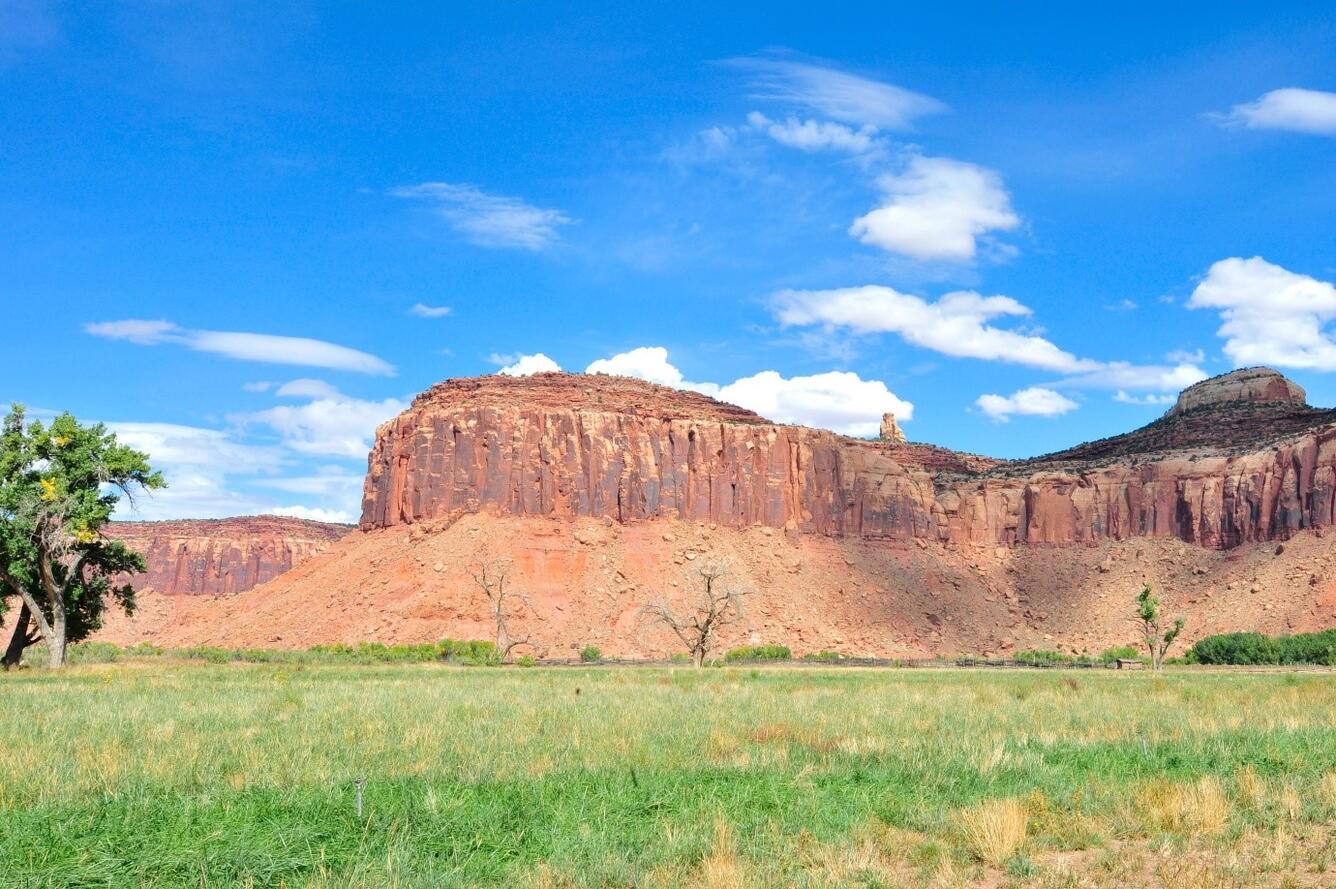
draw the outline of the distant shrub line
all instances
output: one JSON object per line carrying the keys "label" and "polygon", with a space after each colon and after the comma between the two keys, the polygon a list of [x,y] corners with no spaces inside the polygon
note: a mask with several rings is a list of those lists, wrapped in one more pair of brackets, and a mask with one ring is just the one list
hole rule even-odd
{"label": "distant shrub line", "polygon": [[1197,641],[1189,651],[1186,659],[1188,663],[1215,665],[1275,665],[1306,664],[1336,666],[1336,628],[1319,632],[1273,637],[1255,632],[1236,632],[1209,636]]}
{"label": "distant shrub line", "polygon": [[500,663],[494,643],[482,640],[445,640],[433,643],[387,645],[377,642],[319,644],[303,650],[225,648],[214,646],[197,646],[169,649],[144,643],[124,647],[105,642],[91,641],[72,646],[69,654],[71,663],[102,663],[118,661],[127,658],[166,657],[215,663],[247,662],[252,663],[413,663],[446,662],[472,666],[486,666]]}

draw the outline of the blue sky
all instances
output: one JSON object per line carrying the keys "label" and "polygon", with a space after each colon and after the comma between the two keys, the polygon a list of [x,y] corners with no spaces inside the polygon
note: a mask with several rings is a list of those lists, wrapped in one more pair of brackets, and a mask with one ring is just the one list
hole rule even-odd
{"label": "blue sky", "polygon": [[910,438],[998,456],[1024,456],[1123,431],[1154,419],[1183,384],[1245,364],[1272,363],[1306,386],[1313,404],[1336,405],[1336,15],[1320,4],[1181,5],[1026,15],[988,5],[822,7],[584,4],[453,4],[442,10],[157,2],[84,5],[0,0],[0,304],[9,323],[4,397],[109,423],[166,469],[172,488],[140,506],[144,518],[267,512],[354,519],[372,430],[435,380],[540,367],[629,373],[731,399],[772,417],[866,435],[884,409],[898,413]]}

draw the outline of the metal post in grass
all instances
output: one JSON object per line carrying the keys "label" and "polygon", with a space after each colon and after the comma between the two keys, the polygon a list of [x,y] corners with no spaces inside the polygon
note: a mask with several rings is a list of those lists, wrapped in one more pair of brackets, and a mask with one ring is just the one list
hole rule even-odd
{"label": "metal post in grass", "polygon": [[363,813],[363,789],[366,782],[365,777],[359,777],[354,779],[355,791],[355,808],[356,816],[360,819]]}

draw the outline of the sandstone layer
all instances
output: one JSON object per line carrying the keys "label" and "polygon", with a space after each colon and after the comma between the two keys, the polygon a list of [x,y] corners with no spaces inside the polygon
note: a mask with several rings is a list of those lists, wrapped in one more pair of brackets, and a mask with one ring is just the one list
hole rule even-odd
{"label": "sandstone layer", "polygon": [[149,590],[168,595],[225,595],[243,592],[271,580],[325,550],[351,530],[349,526],[274,516],[259,516],[222,519],[154,522],[113,522],[107,528],[108,535],[122,541],[145,555],[147,571],[128,579],[138,590]]}
{"label": "sandstone layer", "polygon": [[892,440],[862,441],[811,428],[770,424],[755,415],[699,396],[625,379],[547,373],[527,378],[492,377],[441,384],[415,400],[410,409],[380,428],[369,462],[361,523],[362,530],[437,520],[477,511],[547,518],[607,518],[620,523],[669,518],[709,522],[736,529],[759,525],[825,536],[986,544],[1071,544],[1141,536],[1170,537],[1215,549],[1289,537],[1301,529],[1328,526],[1336,515],[1336,412],[1313,410],[1294,398],[1258,398],[1257,393],[1283,394],[1286,381],[1259,383],[1252,377],[1203,383],[1189,406],[1131,434],[1031,461],[1003,462]]}

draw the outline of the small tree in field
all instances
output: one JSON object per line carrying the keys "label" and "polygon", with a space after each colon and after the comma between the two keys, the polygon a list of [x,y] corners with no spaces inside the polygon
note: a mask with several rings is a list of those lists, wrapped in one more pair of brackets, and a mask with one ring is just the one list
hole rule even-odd
{"label": "small tree in field", "polygon": [[729,575],[730,565],[723,561],[708,561],[688,574],[688,583],[695,588],[689,591],[686,602],[678,609],[665,600],[651,602],[642,609],[642,618],[668,627],[687,647],[695,667],[701,667],[707,655],[715,646],[719,629],[744,619],[743,598],[749,593],[733,583]]}
{"label": "small tree in field", "polygon": [[112,598],[128,612],[133,609],[133,589],[128,585],[113,585],[114,577],[144,570],[144,558],[118,541],[107,540],[100,534],[121,496],[165,486],[161,475],[150,468],[145,454],[123,445],[101,423],[83,427],[68,412],[57,417],[48,426],[39,421],[27,422],[23,407],[14,404],[0,431],[0,612],[5,608],[4,597],[15,596],[21,609],[4,656],[5,667],[16,665],[26,647],[40,640],[48,646],[50,666],[64,666],[68,645],[99,629],[107,597]]}
{"label": "small tree in field", "polygon": [[495,643],[497,655],[502,661],[507,661],[515,647],[529,644],[528,637],[512,638],[507,627],[507,621],[515,600],[529,605],[527,597],[521,592],[516,591],[509,582],[513,567],[512,560],[493,556],[481,548],[475,555],[469,570],[474,582],[485,594],[489,603],[489,609],[495,625]]}
{"label": "small tree in field", "polygon": [[1141,624],[1144,641],[1149,651],[1153,670],[1157,671],[1161,669],[1165,654],[1185,626],[1185,618],[1177,617],[1168,629],[1162,627],[1159,598],[1154,595],[1151,584],[1146,582],[1136,599],[1138,610],[1137,619]]}

